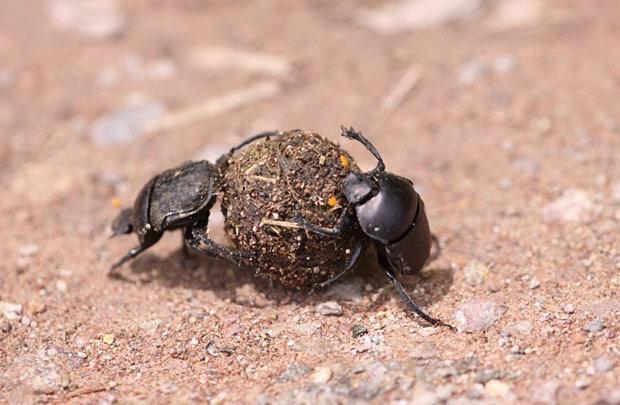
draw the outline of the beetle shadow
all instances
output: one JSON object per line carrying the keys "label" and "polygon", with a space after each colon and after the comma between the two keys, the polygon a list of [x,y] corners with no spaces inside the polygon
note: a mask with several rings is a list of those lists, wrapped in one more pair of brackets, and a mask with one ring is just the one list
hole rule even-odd
{"label": "beetle shadow", "polygon": [[[341,280],[329,287],[310,294],[305,290],[291,290],[262,277],[256,277],[253,268],[243,268],[224,260],[191,253],[187,257],[180,249],[164,257],[147,253],[132,261],[129,266],[131,270],[130,279],[135,282],[146,284],[156,282],[170,288],[179,287],[187,289],[211,291],[220,299],[229,299],[243,305],[253,305],[237,298],[237,289],[247,284],[272,305],[282,305],[294,302],[304,308],[311,308],[319,303],[335,299],[346,305],[347,298],[342,296],[342,291],[355,284],[362,297],[371,295],[382,289],[372,304],[362,309],[358,304],[356,310],[371,311],[392,299],[399,304],[403,302],[376,260],[374,249],[370,248],[363,253],[354,269]],[[399,279],[416,304],[424,309],[442,300],[448,293],[453,283],[453,272],[452,268],[438,267],[432,263],[419,274],[411,276],[400,276]],[[373,288],[368,292],[364,291],[366,284]],[[404,304],[400,307],[406,311]]]}

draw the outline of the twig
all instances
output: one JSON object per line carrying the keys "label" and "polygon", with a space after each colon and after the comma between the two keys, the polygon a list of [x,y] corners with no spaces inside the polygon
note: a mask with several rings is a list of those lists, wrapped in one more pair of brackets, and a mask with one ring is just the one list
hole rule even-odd
{"label": "twig", "polygon": [[97,386],[85,387],[78,388],[68,393],[68,397],[72,398],[78,396],[86,394],[95,393],[107,390],[107,387],[103,385],[102,385]]}
{"label": "twig", "polygon": [[205,100],[204,102],[198,104],[179,111],[168,113],[147,128],[146,132],[154,132],[168,130],[191,124],[197,121],[212,117],[235,109],[254,104],[260,101],[273,97],[281,91],[281,87],[278,83],[271,81],[266,81],[247,88],[232,91],[221,96]]}
{"label": "twig", "polygon": [[417,65],[411,65],[404,75],[393,88],[387,97],[385,97],[382,103],[382,108],[385,110],[394,110],[402,104],[407,96],[419,81],[422,69]]}
{"label": "twig", "polygon": [[260,223],[261,227],[263,225],[269,225],[282,227],[300,229],[304,227],[300,224],[293,222],[274,220],[266,219],[262,219]]}

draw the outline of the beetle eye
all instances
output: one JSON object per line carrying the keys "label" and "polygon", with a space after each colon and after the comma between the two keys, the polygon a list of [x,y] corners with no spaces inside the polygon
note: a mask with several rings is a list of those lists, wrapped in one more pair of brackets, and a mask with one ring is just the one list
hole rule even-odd
{"label": "beetle eye", "polygon": [[353,204],[358,204],[369,198],[373,190],[373,183],[371,179],[363,174],[359,173],[350,173],[345,179],[343,185],[344,193],[348,201]]}

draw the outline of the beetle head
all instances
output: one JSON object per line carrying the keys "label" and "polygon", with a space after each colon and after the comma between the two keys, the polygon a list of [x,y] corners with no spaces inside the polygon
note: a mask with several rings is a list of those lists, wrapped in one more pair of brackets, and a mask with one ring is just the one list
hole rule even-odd
{"label": "beetle head", "polygon": [[112,237],[133,232],[133,208],[124,208],[119,214],[111,224],[111,228],[113,233]]}
{"label": "beetle head", "polygon": [[362,204],[377,194],[379,188],[377,176],[386,171],[383,160],[374,145],[359,132],[350,127],[350,128],[341,127],[342,131],[342,136],[360,142],[371,152],[378,162],[376,167],[372,170],[366,173],[358,172],[351,172],[345,179],[343,185],[344,193],[348,201],[352,204],[357,205]]}

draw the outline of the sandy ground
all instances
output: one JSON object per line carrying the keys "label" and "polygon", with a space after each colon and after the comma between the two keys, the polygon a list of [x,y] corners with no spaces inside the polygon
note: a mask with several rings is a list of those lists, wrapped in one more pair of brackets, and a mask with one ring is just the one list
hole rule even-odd
{"label": "sandy ground", "polygon": [[[8,1],[0,2],[0,225],[0,401],[10,403],[259,403],[579,403],[620,403],[619,269],[620,169],[615,159],[620,151],[619,10],[615,1],[467,1],[443,2],[413,10],[422,21],[398,23],[405,10],[392,9],[379,1],[204,1],[196,0],[82,1]],[[433,315],[458,325],[460,332],[428,327],[406,310],[368,252],[352,276],[328,290],[311,296],[274,287],[224,262],[204,258],[182,259],[179,235],[169,234],[155,247],[123,269],[129,281],[108,279],[106,269],[136,243],[134,237],[109,239],[109,223],[117,213],[114,197],[127,206],[150,176],[188,159],[213,158],[246,136],[262,130],[304,128],[337,140],[340,124],[353,125],[376,142],[390,170],[413,179],[424,198],[432,228],[444,247],[440,258],[406,283],[416,301]],[[354,143],[342,142],[362,167],[371,168],[372,158]],[[323,316],[315,307],[332,300],[342,307],[342,316]],[[223,219],[212,219],[213,234],[223,240]],[[354,338],[351,328],[361,324],[368,332]]]}

